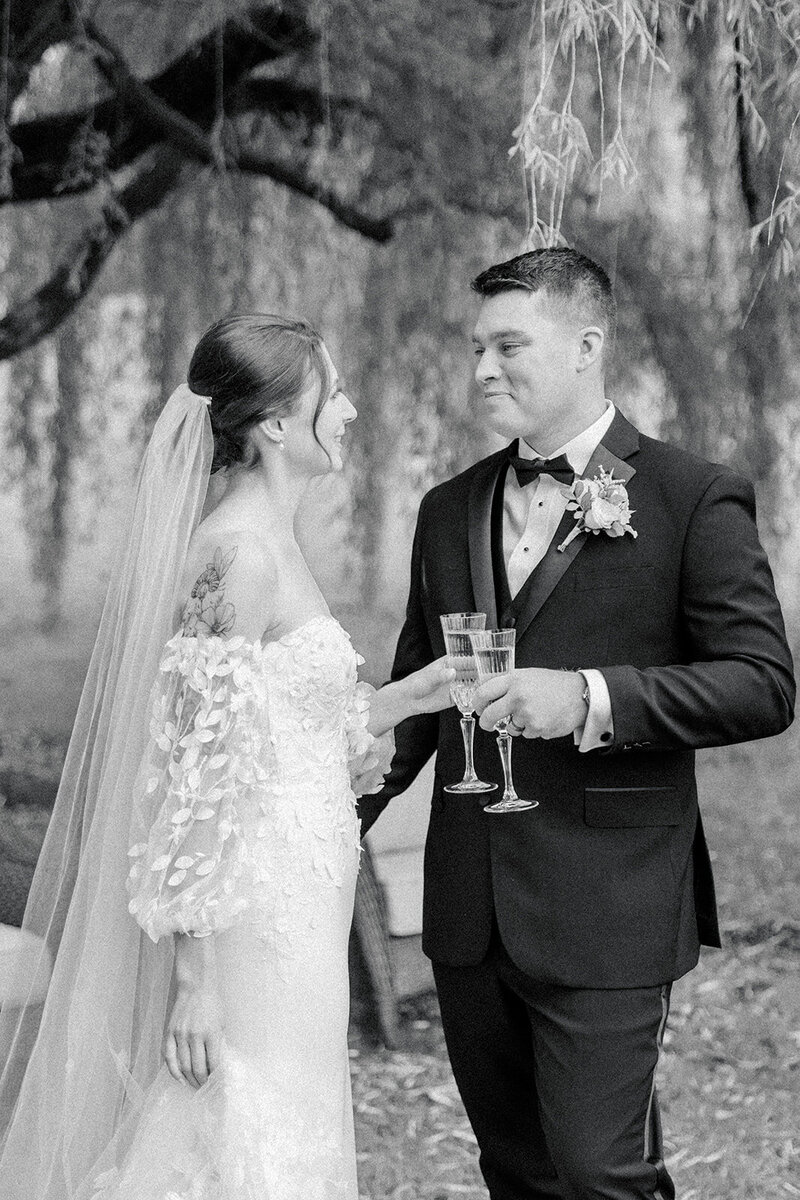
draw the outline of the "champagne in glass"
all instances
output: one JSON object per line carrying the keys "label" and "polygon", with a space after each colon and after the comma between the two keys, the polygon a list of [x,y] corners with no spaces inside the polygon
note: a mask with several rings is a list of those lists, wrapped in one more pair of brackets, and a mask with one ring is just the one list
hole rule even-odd
{"label": "champagne in glass", "polygon": [[470,631],[484,629],[487,615],[481,613],[444,614],[440,617],[448,656],[448,665],[456,671],[456,678],[450,686],[451,699],[461,714],[461,727],[465,753],[465,773],[461,782],[444,786],[444,791],[450,793],[483,793],[495,790],[498,785],[480,780],[475,771],[473,759],[474,720],[474,696],[478,681],[477,669],[470,639]]}
{"label": "champagne in glass", "polygon": [[[493,676],[508,673],[514,669],[515,657],[515,629],[502,630],[478,631],[470,634],[475,656],[479,683]],[[485,807],[484,812],[501,813],[527,810],[538,806],[538,802],[521,799],[515,791],[511,766],[511,751],[512,739],[508,731],[510,715],[496,722],[495,729],[498,733],[497,742],[504,774],[505,788],[501,799]]]}

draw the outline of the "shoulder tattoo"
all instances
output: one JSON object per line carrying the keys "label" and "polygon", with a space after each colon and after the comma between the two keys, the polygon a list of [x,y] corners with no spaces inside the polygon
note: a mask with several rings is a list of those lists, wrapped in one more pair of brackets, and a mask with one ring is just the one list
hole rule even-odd
{"label": "shoulder tattoo", "polygon": [[208,563],[193,585],[190,597],[184,606],[181,618],[181,629],[186,636],[208,635],[221,636],[230,633],[235,623],[236,613],[234,605],[225,600],[225,577],[237,554],[237,546],[224,553],[220,546],[214,552],[213,561]]}

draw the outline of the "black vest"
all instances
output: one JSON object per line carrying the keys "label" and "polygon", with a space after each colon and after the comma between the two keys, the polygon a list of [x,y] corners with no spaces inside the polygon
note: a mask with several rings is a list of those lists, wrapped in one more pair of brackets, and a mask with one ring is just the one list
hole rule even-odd
{"label": "black vest", "polygon": [[498,622],[499,628],[513,628],[531,590],[536,572],[536,567],[532,570],[522,587],[515,597],[511,597],[503,551],[503,508],[505,479],[510,468],[507,463],[499,472],[493,496],[491,515],[491,539],[492,561]]}

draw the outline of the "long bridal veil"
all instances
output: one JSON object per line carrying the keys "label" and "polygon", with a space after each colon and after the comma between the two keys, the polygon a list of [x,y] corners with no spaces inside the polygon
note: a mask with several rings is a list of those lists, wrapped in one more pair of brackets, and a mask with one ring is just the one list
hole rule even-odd
{"label": "long bridal veil", "polygon": [[[182,385],[171,395],[156,424],[139,473],[135,503],[114,569],[72,735],[55,806],[35,874],[22,927],[43,938],[43,955],[56,960],[44,1004],[32,1002],[0,1012],[0,1139],[0,1190],[5,1200],[84,1200],[115,1138],[119,1150],[136,1118],[138,1099],[158,1071],[172,966],[171,939],[152,944],[128,914],[126,886],[132,793],[149,732],[149,699],[162,648],[174,631],[180,584],[190,537],[201,516],[210,476],[213,442],[206,401]],[[24,981],[19,979],[13,993],[23,992]]]}

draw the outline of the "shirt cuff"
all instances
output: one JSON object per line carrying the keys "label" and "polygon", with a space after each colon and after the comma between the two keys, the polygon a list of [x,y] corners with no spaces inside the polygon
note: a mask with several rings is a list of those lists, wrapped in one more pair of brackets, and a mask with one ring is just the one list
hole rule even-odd
{"label": "shirt cuff", "polygon": [[589,688],[589,708],[584,725],[574,731],[574,743],[582,753],[609,745],[613,739],[613,720],[609,690],[602,672],[593,668],[580,671]]}

